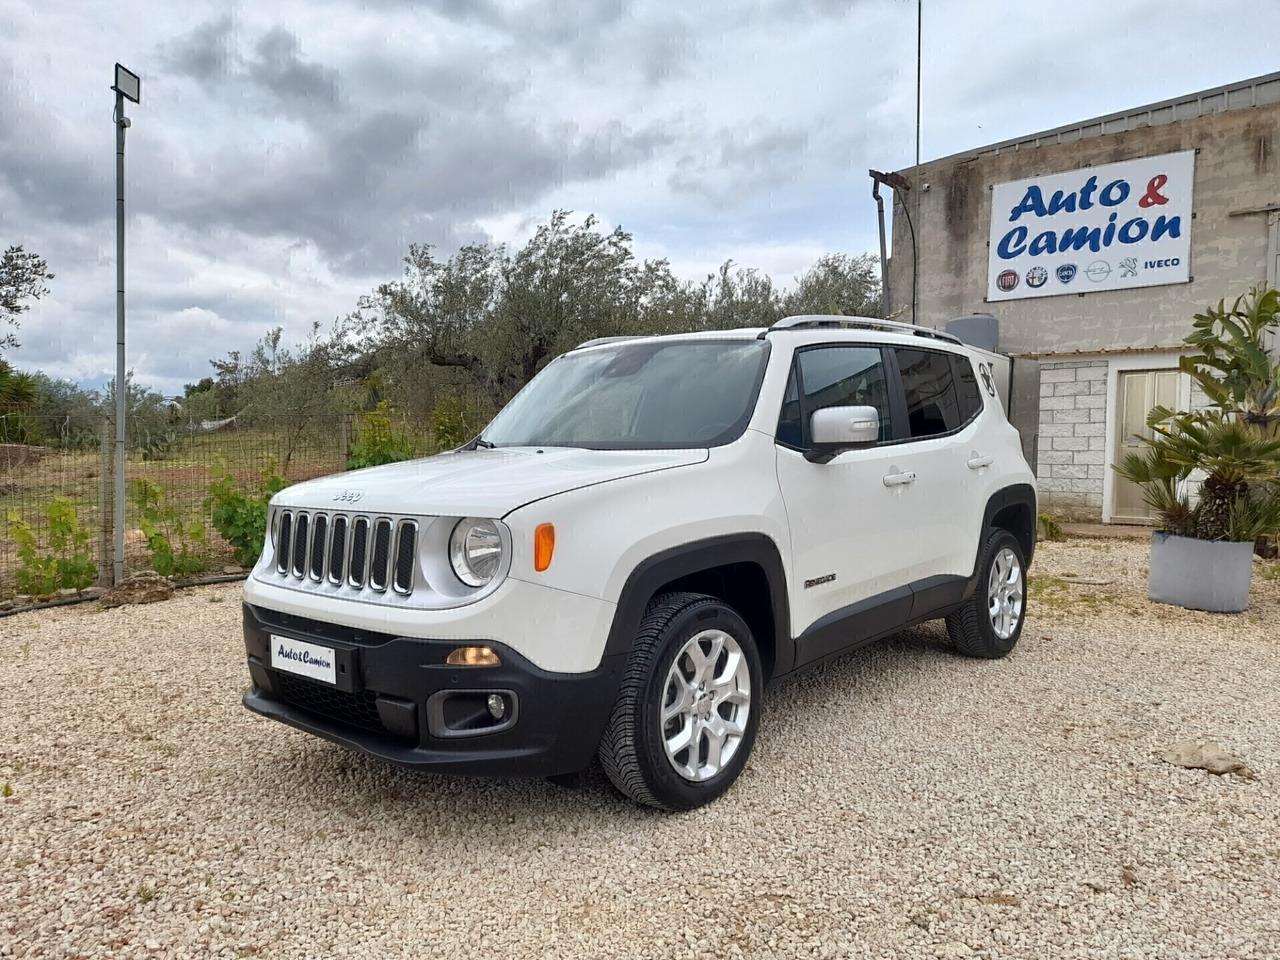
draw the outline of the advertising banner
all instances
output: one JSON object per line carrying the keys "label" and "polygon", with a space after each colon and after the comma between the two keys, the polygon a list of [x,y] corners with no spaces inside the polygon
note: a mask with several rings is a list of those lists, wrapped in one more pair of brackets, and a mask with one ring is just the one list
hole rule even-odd
{"label": "advertising banner", "polygon": [[992,187],[987,301],[998,301],[1188,282],[1190,278],[1190,242],[1195,151],[1184,151],[1008,182]]}

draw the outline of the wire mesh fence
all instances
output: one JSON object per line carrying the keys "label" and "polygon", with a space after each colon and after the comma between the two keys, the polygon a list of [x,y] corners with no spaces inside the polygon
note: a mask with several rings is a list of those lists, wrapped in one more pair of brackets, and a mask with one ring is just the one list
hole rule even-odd
{"label": "wire mesh fence", "polygon": [[[355,427],[349,415],[324,418],[281,417],[244,424],[234,421],[203,425],[176,423],[160,429],[135,430],[126,443],[125,572],[158,568],[155,546],[146,533],[160,525],[171,548],[184,548],[188,558],[181,572],[191,576],[223,573],[234,561],[233,549],[213,525],[209,488],[218,477],[231,476],[244,491],[262,490],[264,477],[275,474],[292,483],[345,470]],[[66,589],[70,578],[82,585],[111,583],[113,554],[114,424],[105,418],[91,430],[83,424],[72,430],[63,419],[0,413],[0,601],[51,592],[49,574],[61,566],[71,573],[54,585]],[[415,456],[434,452],[431,437],[401,424]]]}

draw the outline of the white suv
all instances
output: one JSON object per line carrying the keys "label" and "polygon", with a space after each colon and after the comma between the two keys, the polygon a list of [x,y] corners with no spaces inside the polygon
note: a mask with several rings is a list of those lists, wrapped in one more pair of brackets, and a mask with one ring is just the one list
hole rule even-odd
{"label": "white suv", "polygon": [[751,752],[768,682],[920,621],[943,617],[956,648],[975,657],[1003,657],[1018,640],[1025,609],[1025,573],[1036,541],[1034,480],[1001,402],[1010,362],[933,330],[856,317],[793,317],[770,328],[593,341],[550,362],[469,445],[447,454],[297,484],[273,498],[265,550],[244,588],[244,628],[252,686],[246,707],[364,753],[409,767],[456,773],[564,776],[583,770],[597,754],[613,784],[634,801],[670,809],[688,809],[715,799],[736,780]]}

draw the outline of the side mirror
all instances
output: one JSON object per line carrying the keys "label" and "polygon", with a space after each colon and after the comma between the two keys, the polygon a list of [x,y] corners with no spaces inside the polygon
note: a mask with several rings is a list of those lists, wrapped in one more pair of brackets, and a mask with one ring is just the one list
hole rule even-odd
{"label": "side mirror", "polygon": [[876,443],[879,439],[881,420],[879,411],[873,406],[835,406],[818,410],[811,415],[810,426],[812,445],[804,457],[811,462],[826,463],[845,450]]}

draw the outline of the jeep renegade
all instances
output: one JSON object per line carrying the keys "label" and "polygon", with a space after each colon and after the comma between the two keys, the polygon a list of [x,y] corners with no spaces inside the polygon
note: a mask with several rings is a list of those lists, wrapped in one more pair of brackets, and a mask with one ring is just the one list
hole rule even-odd
{"label": "jeep renegade", "polygon": [[694,808],[721,795],[739,776],[751,752],[769,682],[921,621],[943,617],[953,646],[970,657],[1004,657],[1018,641],[1025,613],[1025,574],[1035,546],[1034,479],[1002,404],[1010,362],[937,331],[870,318],[793,317],[763,329],[591,341],[551,362],[468,445],[441,455],[299,483],[273,497],[263,553],[245,585],[243,615],[251,688],[243,700],[249,709],[366,754],[411,768],[463,774],[569,776],[598,758],[617,789],[637,802],[669,809]]}

